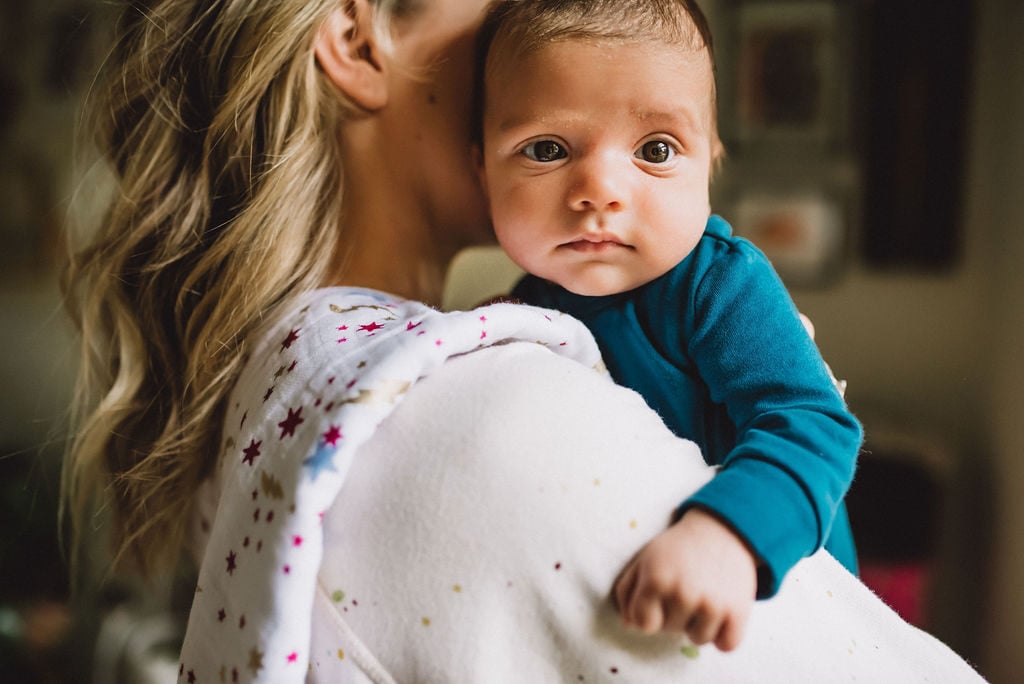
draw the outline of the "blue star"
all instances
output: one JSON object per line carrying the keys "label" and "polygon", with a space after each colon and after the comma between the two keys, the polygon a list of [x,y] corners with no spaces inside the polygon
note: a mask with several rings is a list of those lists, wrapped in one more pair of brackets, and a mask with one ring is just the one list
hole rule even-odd
{"label": "blue star", "polygon": [[314,481],[325,470],[329,470],[334,472],[338,472],[333,461],[333,457],[337,450],[335,446],[326,443],[317,448],[313,455],[303,461],[303,465],[309,467],[312,471],[311,476]]}

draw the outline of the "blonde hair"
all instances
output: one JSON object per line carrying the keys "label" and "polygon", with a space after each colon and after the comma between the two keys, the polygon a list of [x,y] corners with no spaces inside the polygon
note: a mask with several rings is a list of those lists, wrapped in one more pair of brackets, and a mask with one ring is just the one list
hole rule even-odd
{"label": "blonde hair", "polygon": [[[337,247],[343,167],[336,134],[341,121],[353,111],[319,70],[314,53],[315,34],[339,0],[156,0],[127,3],[119,28],[120,38],[107,73],[107,85],[93,109],[100,146],[117,180],[113,198],[91,244],[70,255],[63,280],[66,303],[80,330],[82,355],[74,413],[75,433],[63,471],[64,509],[71,521],[72,548],[79,551],[85,525],[95,506],[109,502],[113,517],[115,564],[147,574],[177,564],[190,521],[194,492],[216,463],[226,399],[246,359],[247,338],[291,296],[322,284]],[[376,15],[383,23],[408,11],[411,3],[400,0],[375,0]]]}

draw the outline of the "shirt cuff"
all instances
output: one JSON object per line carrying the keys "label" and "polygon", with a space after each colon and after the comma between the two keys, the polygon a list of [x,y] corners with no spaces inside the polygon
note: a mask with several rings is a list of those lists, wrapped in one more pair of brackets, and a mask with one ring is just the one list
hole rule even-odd
{"label": "shirt cuff", "polygon": [[708,483],[679,507],[678,516],[695,507],[704,508],[728,525],[748,544],[758,558],[757,583],[757,599],[770,598],[776,594],[786,574],[797,562],[813,553],[823,542],[823,535],[805,491],[798,482],[774,465],[756,460],[745,460],[721,471]]}

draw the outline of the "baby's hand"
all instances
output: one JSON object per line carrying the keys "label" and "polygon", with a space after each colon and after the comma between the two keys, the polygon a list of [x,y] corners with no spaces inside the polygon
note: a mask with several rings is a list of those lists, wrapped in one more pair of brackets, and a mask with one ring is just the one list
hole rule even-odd
{"label": "baby's hand", "polygon": [[713,643],[724,652],[739,646],[756,594],[756,559],[743,541],[729,528],[711,515],[699,509],[691,509],[676,523],[649,542],[627,565],[616,581],[613,594],[626,625],[636,627],[645,632],[669,631],[685,633],[695,644]]}

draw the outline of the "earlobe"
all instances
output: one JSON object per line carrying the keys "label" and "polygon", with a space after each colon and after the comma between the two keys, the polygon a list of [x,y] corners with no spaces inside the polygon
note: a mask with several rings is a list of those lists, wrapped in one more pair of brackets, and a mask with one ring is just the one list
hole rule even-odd
{"label": "earlobe", "polygon": [[388,80],[383,56],[374,36],[372,22],[372,11],[366,0],[353,0],[339,3],[322,25],[318,33],[314,48],[318,63],[325,74],[338,89],[358,106],[367,111],[375,111],[384,107],[388,100]]}

